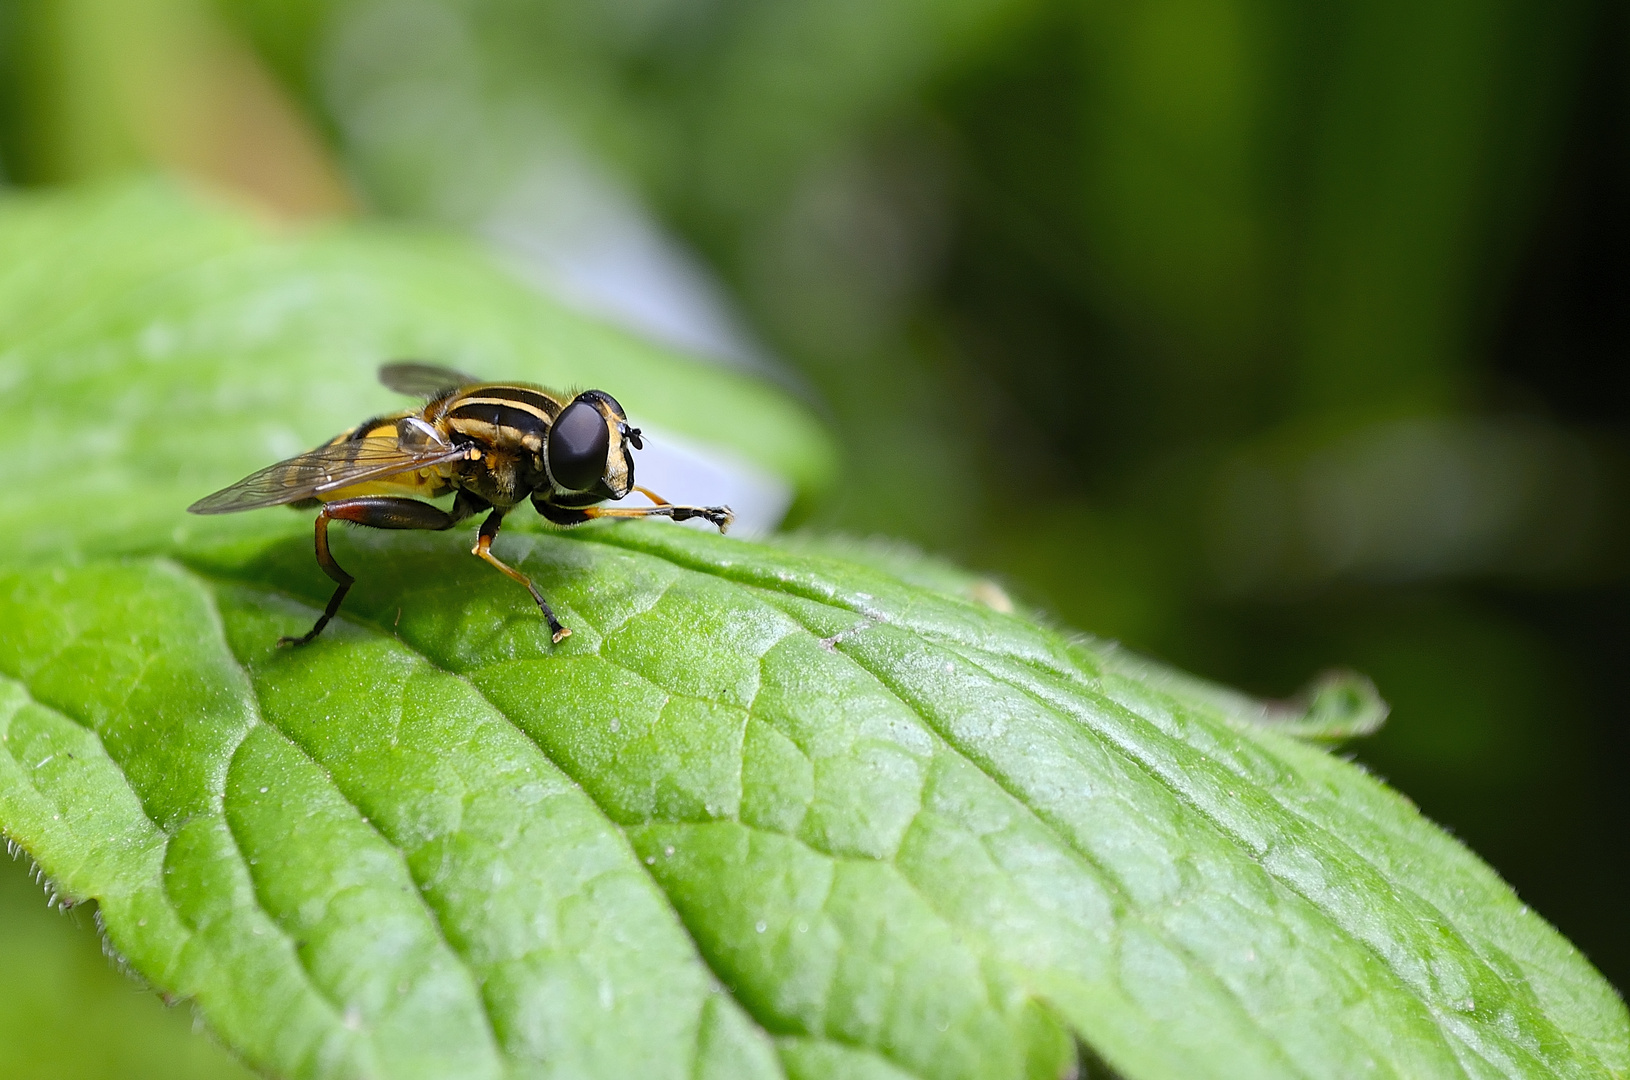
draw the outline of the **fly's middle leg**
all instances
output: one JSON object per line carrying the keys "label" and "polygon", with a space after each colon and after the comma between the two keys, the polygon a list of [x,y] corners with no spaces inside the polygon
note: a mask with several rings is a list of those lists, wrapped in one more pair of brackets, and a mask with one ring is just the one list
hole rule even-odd
{"label": "fly's middle leg", "polygon": [[476,544],[471,552],[509,577],[524,586],[538,605],[550,629],[553,642],[557,644],[572,632],[561,624],[547,601],[529,577],[504,563],[491,553],[490,548],[501,526],[504,512],[494,508],[480,527]]}

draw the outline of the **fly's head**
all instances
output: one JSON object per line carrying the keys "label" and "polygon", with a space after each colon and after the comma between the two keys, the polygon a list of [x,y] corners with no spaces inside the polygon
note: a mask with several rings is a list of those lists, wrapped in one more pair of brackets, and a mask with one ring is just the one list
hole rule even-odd
{"label": "fly's head", "polygon": [[564,496],[595,495],[602,499],[618,500],[627,495],[634,485],[633,450],[643,448],[640,430],[629,425],[623,409],[615,399],[602,391],[590,390],[577,395],[552,421],[544,449],[544,461],[551,490]]}

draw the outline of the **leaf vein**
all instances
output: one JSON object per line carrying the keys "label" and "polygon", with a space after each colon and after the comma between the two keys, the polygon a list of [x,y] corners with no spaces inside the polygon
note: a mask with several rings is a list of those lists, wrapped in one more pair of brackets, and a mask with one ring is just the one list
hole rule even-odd
{"label": "leaf vein", "polygon": [[[343,1031],[344,1006],[322,982],[310,965],[297,940],[270,911],[266,905],[261,885],[243,850],[242,842],[231,822],[231,815],[223,811],[222,821],[236,857],[250,885],[251,893],[256,909],[284,942],[312,990],[331,1010],[333,1022]],[[228,774],[255,726],[262,726],[263,722],[257,719],[244,733],[229,755],[227,769]],[[373,1041],[371,1035],[365,1040],[372,1049]],[[278,730],[270,724],[263,724],[270,730]]]}
{"label": "leaf vein", "polygon": [[[890,680],[842,648],[843,642],[839,641],[832,646],[868,674],[906,709],[928,721],[938,737],[949,749],[1000,786],[1007,796],[1040,826],[1052,835],[1062,848],[1084,864],[1085,868],[1111,884],[1122,896],[1126,895],[1124,886],[1118,879],[1051,822],[1031,808],[1005,780],[981,768],[965,749],[958,745],[940,722],[929,711],[915,707]],[[1189,950],[1176,940],[1163,928],[1146,920],[1129,904],[1127,910],[1177,954],[1183,956],[1193,970],[1237,1007],[1249,1027],[1257,1031],[1269,1048],[1278,1053],[1279,1044],[1244,1004],[1235,991],[1197,960]],[[750,594],[773,590],[723,574],[665,559],[685,572],[700,573],[723,581]],[[889,621],[872,612],[855,609],[823,599],[822,604],[850,613],[863,615],[869,620],[861,629]],[[820,641],[821,635],[797,616],[781,610],[807,634]],[[589,542],[604,543],[600,536],[584,536]],[[1288,1065],[1299,1075],[1307,1075],[1287,1061]],[[606,546],[621,547],[613,542]],[[927,642],[928,636],[918,634]],[[649,557],[664,558],[661,554]]]}
{"label": "leaf vein", "polygon": [[[607,528],[579,533],[572,538],[623,550],[630,550],[669,562],[690,571],[709,575],[750,590],[793,595],[832,609],[877,620],[879,613],[866,606],[844,602],[836,597],[836,590],[824,590],[798,582],[782,581],[772,587],[757,580],[757,575],[730,573],[730,567],[721,567],[696,556],[678,556],[670,550],[654,551],[637,543],[626,543],[617,533],[625,531],[638,536],[630,530]],[[995,655],[1026,668],[1038,675],[1050,676],[1078,688],[1092,691],[1095,685],[1101,688],[1101,678],[1080,668],[1079,664],[1062,665],[1046,662],[1045,658],[1020,651],[997,649]],[[1146,773],[1190,807],[1224,836],[1243,848],[1239,837],[1216,821],[1143,760],[1082,718],[1065,711],[1063,715],[1075,720],[1103,744],[1114,749],[1117,754]],[[986,665],[968,655],[972,651],[985,651],[970,642],[924,627],[901,625],[902,629],[919,637],[926,642],[945,648],[974,664],[993,678],[1025,694],[1046,708],[1058,714],[1058,709],[1021,686],[989,669]],[[1438,1028],[1442,1036],[1464,1046],[1480,1059],[1493,1066],[1482,1052],[1469,1044],[1455,1029],[1459,1025],[1452,1022],[1454,1018],[1445,1014],[1434,1004],[1429,1004],[1425,998],[1417,997],[1439,1021]],[[1352,934],[1335,920],[1333,914],[1289,884],[1264,866],[1264,871],[1292,892],[1312,904],[1343,934],[1367,948],[1398,974],[1393,964],[1373,946]],[[1477,957],[1483,968],[1501,983],[1512,997],[1519,997],[1504,976],[1485,962],[1482,953],[1456,931],[1458,937],[1467,947],[1467,952]],[[1411,891],[1410,895],[1435,913],[1445,927],[1455,925],[1435,906]],[[1323,829],[1305,818],[1270,792],[1266,792],[1293,816],[1322,833]],[[1565,1041],[1578,1061],[1577,1049],[1567,1034],[1551,1026],[1551,1030]],[[878,673],[862,663],[861,666],[898,696],[896,689]],[[1379,874],[1373,863],[1354,851],[1353,856]],[[845,635],[839,635],[839,640],[832,644],[840,650],[845,642]],[[1165,741],[1169,738],[1157,730],[1156,735]],[[1251,783],[1248,779],[1240,776],[1239,783]],[[966,603],[947,597],[947,602]],[[1131,713],[1138,721],[1143,722],[1144,718]],[[1009,791],[1020,804],[1024,801]],[[846,648],[844,654],[856,659]],[[968,756],[953,744],[953,749]],[[1052,830],[1052,825],[1039,818]],[[1103,696],[1100,688],[1095,696]],[[913,707],[902,699],[908,708]],[[812,634],[817,633],[806,626]]]}
{"label": "leaf vein", "polygon": [[[287,945],[311,992],[333,1012],[333,1021],[339,1023],[340,1011],[335,1001],[317,981],[292,938],[262,904],[252,871],[244,858],[227,816],[223,812],[222,821],[239,862],[251,883],[257,910]],[[185,930],[187,937],[180,945],[181,949],[192,943],[201,943],[204,948],[210,948],[208,942],[199,938],[196,926],[187,918],[170,893],[169,877],[161,870],[156,883],[158,896]],[[130,783],[121,764],[103,747],[103,752],[109,762],[114,765],[145,820],[164,840],[165,857],[160,859],[161,869],[167,860],[167,853],[174,834],[156,821],[147,810],[141,795]],[[30,691],[29,700],[40,707],[49,709],[73,722],[101,745],[101,737],[87,721],[67,710],[39,702]],[[251,723],[244,730],[228,756],[229,762],[255,725]],[[10,677],[27,691],[27,683],[8,673],[1,673]],[[28,852],[27,845],[18,840],[19,848]],[[82,899],[96,899],[93,893]]]}
{"label": "leaf vein", "polygon": [[[442,917],[425,895],[425,882],[418,877],[404,851],[389,839],[354,800],[330,776],[327,782],[335,792],[381,842],[395,854],[406,876],[415,886],[412,891],[440,942],[463,968],[477,992],[485,1032],[500,1059],[508,1060],[497,1038],[496,1026],[484,979],[480,978],[466,953],[455,946],[448,936]],[[329,773],[306,745],[266,716],[252,675],[243,659],[232,648],[222,629],[220,635],[224,651],[231,656],[241,672],[253,698],[256,720],[278,735],[326,777]],[[215,582],[194,570],[186,569],[208,595],[218,628],[221,623]],[[240,847],[239,855],[253,884],[255,876],[242,856]],[[248,736],[247,730],[238,744],[239,749]],[[301,963],[316,980],[302,957]],[[254,886],[259,899],[259,886],[257,882]],[[239,843],[233,832],[234,846]]]}
{"label": "leaf vein", "polygon": [[[668,902],[667,908],[689,941],[693,955],[714,984],[731,997],[768,1037],[762,1019],[744,1002],[740,1000],[707,959],[691,927],[686,923],[660,882],[633,850],[623,830],[591,797],[586,800],[609,829],[621,838],[629,859]],[[362,626],[396,642],[432,670],[460,681],[497,716],[502,718],[560,772],[581,786],[581,780],[552,756],[544,746],[495,703],[465,674],[446,667],[405,639],[386,632],[370,620],[362,620],[341,616],[336,622]],[[305,598],[260,582],[250,583],[232,581],[232,584],[265,594],[281,596],[305,605]],[[706,999],[697,1010],[696,1031],[699,1041]],[[487,1013],[486,997],[483,992],[483,1012]],[[194,573],[209,578],[195,568]],[[490,1026],[493,1020],[488,1014],[487,1019]]]}
{"label": "leaf vein", "polygon": [[[1329,926],[1350,941],[1376,956],[1407,987],[1412,982],[1384,952],[1352,931],[1334,912],[1265,864],[1251,852],[1244,838],[1216,817],[1153,764],[1137,753],[1136,743],[1125,742],[1090,724],[1085,716],[1075,716],[1077,720],[1106,746],[1160,785],[1260,866],[1280,886],[1305,900],[1323,915]],[[1330,847],[1344,851],[1384,878],[1371,862],[1284,803],[1270,790],[1238,776],[1235,782],[1268,796],[1288,814],[1309,829],[1323,834]],[[1440,1032],[1464,1046],[1492,1067],[1499,1067],[1454,1030],[1453,1017],[1418,989],[1414,995],[1437,1020]],[[958,651],[959,655],[995,680],[1016,690],[1052,711],[1068,710],[1067,704],[1055,704],[1028,688],[989,668],[977,659]],[[1150,739],[1181,744],[1179,740],[1171,740],[1142,717],[1123,706],[1118,706],[1132,720],[1150,729]],[[1451,925],[1438,909],[1410,891],[1410,896],[1429,908],[1445,926]],[[1485,964],[1483,968],[1511,992],[1511,988],[1502,975]],[[1403,891],[1395,884],[1394,891]],[[1467,952],[1476,955],[1468,946]]]}
{"label": "leaf vein", "polygon": [[[888,678],[844,650],[843,654],[874,679],[906,708],[925,719],[948,749],[999,786],[1006,796],[1028,816],[1055,839],[1063,850],[1081,863],[1088,872],[1099,876],[1124,898],[1127,893],[1123,882],[1051,821],[1029,806],[1006,779],[983,768],[966,749],[959,745],[946,728],[930,711],[915,707]],[[1163,927],[1148,920],[1139,910],[1128,903],[1124,910],[1185,960],[1190,969],[1235,1006],[1250,1028],[1256,1031],[1271,1050],[1280,1053],[1279,1044],[1245,1005],[1237,992],[1218,977]],[[1299,1068],[1286,1061],[1297,1075],[1307,1076]],[[817,632],[807,627],[806,631],[818,638]]]}

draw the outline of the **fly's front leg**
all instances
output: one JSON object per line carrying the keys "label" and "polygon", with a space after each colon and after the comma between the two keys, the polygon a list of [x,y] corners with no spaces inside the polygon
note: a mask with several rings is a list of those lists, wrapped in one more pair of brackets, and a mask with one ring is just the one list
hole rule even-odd
{"label": "fly's front leg", "polygon": [[553,643],[558,643],[572,633],[561,624],[550,606],[530,578],[504,563],[491,553],[490,548],[501,526],[504,512],[494,508],[480,527],[477,542],[472,552],[512,579],[525,586],[539,607],[550,629]]}
{"label": "fly's front leg", "polygon": [[602,506],[566,507],[535,501],[536,508],[547,520],[560,525],[573,525],[600,518],[668,517],[675,521],[683,521],[695,518],[702,518],[718,527],[721,533],[725,532],[733,520],[733,513],[728,506],[701,507],[670,504],[640,487],[641,492],[658,504],[647,507],[606,507]]}
{"label": "fly's front leg", "polygon": [[286,636],[279,639],[279,646],[302,646],[319,635],[336,614],[355,579],[341,567],[332,556],[328,538],[329,520],[340,520],[380,529],[444,530],[458,523],[462,516],[448,513],[434,506],[408,498],[384,497],[363,497],[325,503],[315,520],[315,550],[318,564],[337,585],[323,613],[308,633],[298,637]]}

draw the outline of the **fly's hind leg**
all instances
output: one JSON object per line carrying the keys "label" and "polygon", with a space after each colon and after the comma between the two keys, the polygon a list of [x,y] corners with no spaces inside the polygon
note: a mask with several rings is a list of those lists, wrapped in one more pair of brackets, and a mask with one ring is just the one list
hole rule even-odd
{"label": "fly's hind leg", "polygon": [[302,646],[319,635],[336,614],[355,579],[341,567],[332,556],[328,538],[329,520],[341,520],[379,529],[445,530],[458,523],[465,514],[449,513],[429,504],[408,498],[377,496],[334,501],[324,504],[315,521],[315,550],[318,564],[337,585],[324,611],[309,632],[302,636],[286,636],[279,639],[279,646]]}
{"label": "fly's hind leg", "polygon": [[557,644],[572,632],[561,624],[547,601],[529,577],[504,563],[491,553],[490,548],[501,526],[504,512],[494,508],[483,523],[478,534],[478,540],[471,552],[526,588],[540,609],[550,629],[553,642]]}

